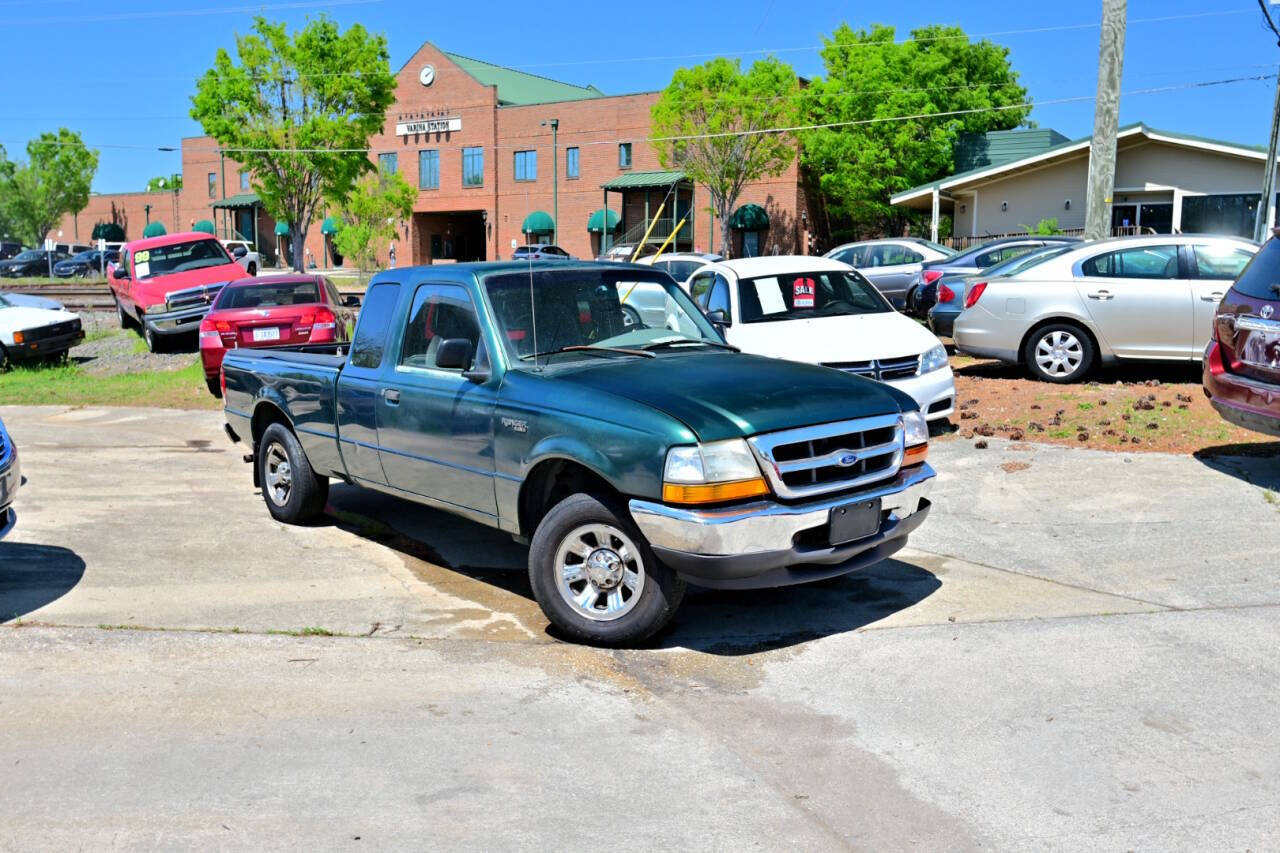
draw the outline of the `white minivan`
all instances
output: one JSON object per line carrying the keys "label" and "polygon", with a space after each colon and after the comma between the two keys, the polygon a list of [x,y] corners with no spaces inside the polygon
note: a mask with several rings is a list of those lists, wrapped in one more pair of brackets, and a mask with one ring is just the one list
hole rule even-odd
{"label": "white minivan", "polygon": [[882,381],[912,396],[928,420],[943,419],[955,411],[955,386],[946,351],[938,338],[920,324],[898,313],[875,287],[849,265],[832,259],[806,256],[771,256],[714,262],[701,268],[686,283],[691,296],[712,322],[721,328],[727,342],[748,353],[822,365]]}

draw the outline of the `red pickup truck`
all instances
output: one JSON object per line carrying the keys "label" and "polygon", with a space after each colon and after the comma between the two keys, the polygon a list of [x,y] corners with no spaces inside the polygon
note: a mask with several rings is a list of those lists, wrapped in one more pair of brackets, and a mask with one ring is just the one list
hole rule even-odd
{"label": "red pickup truck", "polygon": [[193,231],[132,241],[124,246],[119,263],[109,265],[109,280],[122,328],[136,323],[141,329],[150,352],[160,351],[173,336],[196,331],[215,298],[226,283],[245,277],[244,269],[228,254],[225,248],[213,235]]}

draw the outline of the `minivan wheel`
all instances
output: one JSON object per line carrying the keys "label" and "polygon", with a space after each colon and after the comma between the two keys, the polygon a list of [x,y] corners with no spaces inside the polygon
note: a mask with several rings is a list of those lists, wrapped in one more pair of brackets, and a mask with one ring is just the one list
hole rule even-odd
{"label": "minivan wheel", "polygon": [[625,511],[609,499],[581,493],[570,496],[552,508],[536,529],[530,547],[529,570],[534,596],[546,616],[561,632],[576,640],[597,645],[616,646],[640,643],[662,630],[675,614],[687,586],[676,573],[660,563]]}
{"label": "minivan wheel", "polygon": [[314,472],[297,437],[281,423],[273,423],[265,430],[258,446],[256,461],[262,493],[270,513],[277,520],[291,524],[300,524],[316,518],[322,514],[328,495],[330,481]]}
{"label": "minivan wheel", "polygon": [[1038,330],[1029,338],[1024,348],[1023,358],[1033,376],[1044,381],[1063,384],[1079,381],[1087,375],[1093,365],[1095,353],[1091,338],[1078,326],[1068,323],[1049,325]]}

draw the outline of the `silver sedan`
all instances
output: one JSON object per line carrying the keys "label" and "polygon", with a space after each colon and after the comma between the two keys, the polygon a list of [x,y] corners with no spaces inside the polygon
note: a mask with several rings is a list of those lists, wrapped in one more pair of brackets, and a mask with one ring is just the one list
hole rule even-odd
{"label": "silver sedan", "polygon": [[1111,364],[1122,360],[1199,361],[1209,340],[1214,313],[1225,292],[1257,251],[1257,244],[1240,238],[1197,235],[1162,235],[1097,241],[1063,253],[1014,278],[997,278],[968,285],[964,310],[956,320],[953,337],[959,352],[1027,366],[1033,376],[1048,382],[1067,383],[1082,380],[1096,363]]}

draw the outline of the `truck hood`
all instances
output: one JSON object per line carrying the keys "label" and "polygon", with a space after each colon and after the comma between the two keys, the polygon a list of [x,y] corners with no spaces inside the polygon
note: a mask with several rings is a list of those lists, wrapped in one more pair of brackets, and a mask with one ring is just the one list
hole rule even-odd
{"label": "truck hood", "polygon": [[237,263],[229,262],[222,265],[160,275],[153,278],[135,280],[131,289],[131,297],[138,304],[145,306],[163,303],[167,293],[205,285],[223,283],[247,277],[244,268]]}
{"label": "truck hood", "polygon": [[817,364],[915,357],[940,344],[938,338],[918,323],[896,312],[734,325],[728,331],[728,341],[749,353]]}
{"label": "truck hood", "polygon": [[556,370],[552,375],[557,380],[644,404],[683,422],[704,442],[755,435],[788,428],[898,412],[916,405],[904,394],[874,381],[823,367],[729,352],[700,352],[645,359],[601,360]]}

